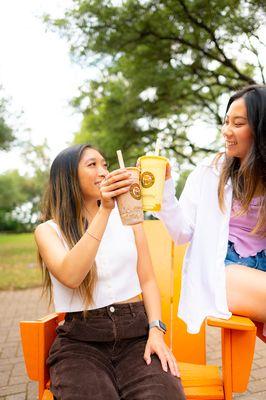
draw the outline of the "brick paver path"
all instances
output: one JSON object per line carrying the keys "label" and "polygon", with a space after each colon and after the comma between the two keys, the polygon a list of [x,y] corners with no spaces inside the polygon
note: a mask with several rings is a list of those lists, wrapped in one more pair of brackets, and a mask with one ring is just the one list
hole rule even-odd
{"label": "brick paver path", "polygon": [[[45,315],[49,312],[46,301],[40,299],[40,289],[32,289],[21,291],[0,291],[0,349],[0,400],[37,400],[37,386],[35,382],[29,381],[25,371],[22,353],[21,349],[18,324],[20,320],[31,320],[39,318]],[[257,339],[255,356],[248,391],[244,394],[234,396],[238,400],[266,400],[266,345]],[[221,365],[220,354],[220,345],[219,330],[214,328],[208,328],[207,343],[207,359],[210,364]]]}

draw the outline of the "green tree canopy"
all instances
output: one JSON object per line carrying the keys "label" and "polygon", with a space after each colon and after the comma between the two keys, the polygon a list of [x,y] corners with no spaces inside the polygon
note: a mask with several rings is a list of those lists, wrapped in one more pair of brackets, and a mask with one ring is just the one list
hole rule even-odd
{"label": "green tree canopy", "polygon": [[0,85],[0,150],[8,150],[11,143],[15,138],[13,134],[13,132],[11,128],[6,121],[6,109],[7,101],[1,94],[2,89]]}
{"label": "green tree canopy", "polygon": [[[189,128],[200,120],[212,125],[215,132],[222,122],[224,111],[221,106],[225,97],[238,88],[250,84],[265,83],[264,68],[258,49],[265,49],[265,44],[261,41],[259,33],[261,27],[265,22],[265,3],[257,0],[135,0],[121,1],[99,0],[73,0],[73,6],[67,10],[63,18],[50,22],[70,41],[72,54],[75,60],[85,65],[97,66],[101,72],[99,78],[84,83],[79,97],[72,102],[82,110],[84,117],[80,131],[76,134],[75,142],[89,141],[103,149],[111,161],[115,161],[115,149],[122,148],[127,159],[135,160],[138,155],[151,148],[158,134],[162,135],[168,155],[173,155],[181,163],[186,159],[194,165],[199,155],[217,150],[217,143],[201,148],[192,143],[187,134]],[[205,134],[199,129],[198,135]]]}

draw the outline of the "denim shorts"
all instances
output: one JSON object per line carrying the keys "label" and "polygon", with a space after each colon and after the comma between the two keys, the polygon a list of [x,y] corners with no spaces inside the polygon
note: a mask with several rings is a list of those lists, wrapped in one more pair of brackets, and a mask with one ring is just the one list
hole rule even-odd
{"label": "denim shorts", "polygon": [[234,245],[231,241],[228,241],[228,247],[227,254],[225,260],[225,266],[232,264],[236,264],[245,266],[260,270],[266,272],[266,250],[261,250],[263,251],[259,252],[254,256],[245,257],[241,257],[235,250]]}

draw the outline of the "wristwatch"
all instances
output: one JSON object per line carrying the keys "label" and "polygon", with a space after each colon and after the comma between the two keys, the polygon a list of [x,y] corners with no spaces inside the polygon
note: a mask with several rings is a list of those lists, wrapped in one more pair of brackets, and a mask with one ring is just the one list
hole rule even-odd
{"label": "wristwatch", "polygon": [[149,330],[154,327],[158,328],[161,331],[165,334],[167,329],[165,324],[161,321],[159,320],[155,320],[149,323]]}

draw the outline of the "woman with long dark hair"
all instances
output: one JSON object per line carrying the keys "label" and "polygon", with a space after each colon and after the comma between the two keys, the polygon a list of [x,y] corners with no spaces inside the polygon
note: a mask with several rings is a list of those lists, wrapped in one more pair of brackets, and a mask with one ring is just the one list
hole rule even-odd
{"label": "woman with long dark hair", "polygon": [[263,324],[266,323],[266,85],[248,86],[234,94],[228,102],[222,132],[225,142],[225,151],[217,155],[214,160],[204,160],[189,176],[179,201],[175,198],[174,187],[169,164],[166,173],[166,180],[162,210],[156,215],[163,220],[169,232],[176,243],[191,242],[184,261],[182,290],[179,306],[179,316],[185,321],[190,332],[197,333],[206,316],[229,318],[232,313],[249,317],[258,322],[258,335],[265,341],[262,329]]}
{"label": "woman with long dark hair", "polygon": [[[184,400],[185,396],[180,382],[178,369],[174,356],[165,343],[163,337],[166,328],[161,321],[160,296],[153,271],[147,243],[141,223],[132,227],[122,225],[115,202],[115,197],[129,190],[132,183],[128,171],[121,169],[108,173],[106,161],[100,152],[88,145],[76,145],[66,149],[57,156],[51,167],[49,185],[44,204],[42,217],[43,223],[38,226],[35,233],[40,259],[44,274],[44,290],[49,292],[53,299],[55,311],[66,313],[64,323],[57,328],[57,336],[51,348],[47,362],[50,368],[51,390],[57,400],[128,400],[139,399]],[[142,292],[143,301],[139,298]]]}

